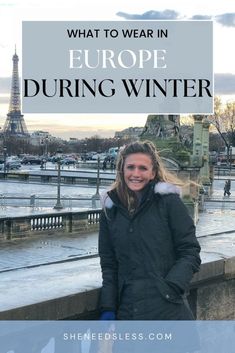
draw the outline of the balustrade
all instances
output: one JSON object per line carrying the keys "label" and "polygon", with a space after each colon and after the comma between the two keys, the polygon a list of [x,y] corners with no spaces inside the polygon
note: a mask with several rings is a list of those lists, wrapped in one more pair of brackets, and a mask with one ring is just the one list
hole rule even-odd
{"label": "balustrade", "polygon": [[17,217],[7,217],[3,219],[0,219],[0,239],[8,239],[28,237],[38,234],[41,234],[42,232],[50,234],[64,232],[62,233],[73,233],[88,232],[97,229],[99,222],[101,209],[97,210],[92,210],[76,212],[69,212],[51,213]]}

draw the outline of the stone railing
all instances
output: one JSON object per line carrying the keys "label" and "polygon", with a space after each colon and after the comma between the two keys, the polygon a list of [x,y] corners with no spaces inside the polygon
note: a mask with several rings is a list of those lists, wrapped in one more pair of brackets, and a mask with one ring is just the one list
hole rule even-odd
{"label": "stone railing", "polygon": [[0,240],[8,239],[28,237],[46,232],[46,234],[50,235],[54,233],[76,233],[89,232],[98,229],[99,219],[101,210],[87,210],[89,211],[71,212],[58,212],[43,214],[31,215],[15,217],[9,217],[0,219]]}
{"label": "stone railing", "polygon": [[[48,184],[49,183],[57,183],[57,171],[53,170],[47,170],[42,172],[35,170],[37,171],[10,171],[4,174],[3,171],[0,171],[0,179],[25,181],[30,182],[39,182]],[[61,171],[61,184],[80,184],[97,185],[97,177],[96,173],[90,172],[83,173],[78,170],[74,171],[77,173],[70,172],[67,170]],[[99,178],[99,185],[109,185],[115,180],[115,175],[111,173],[102,174],[102,171]]]}
{"label": "stone railing", "polygon": [[234,176],[235,174],[235,167],[233,166],[215,166],[214,171],[214,178],[216,179],[222,177],[230,176]]}
{"label": "stone railing", "polygon": [[[57,196],[52,194],[47,194],[46,196],[37,194],[26,195],[18,195],[0,194],[0,208],[4,208],[9,206],[18,207],[29,207],[32,209],[43,207],[51,208],[55,205],[57,200]],[[97,208],[93,207],[94,203],[94,197],[88,195],[86,196],[82,196],[78,197],[61,195],[60,199],[63,206],[67,208],[77,207],[78,203],[82,208]],[[98,204],[98,201],[95,203]]]}

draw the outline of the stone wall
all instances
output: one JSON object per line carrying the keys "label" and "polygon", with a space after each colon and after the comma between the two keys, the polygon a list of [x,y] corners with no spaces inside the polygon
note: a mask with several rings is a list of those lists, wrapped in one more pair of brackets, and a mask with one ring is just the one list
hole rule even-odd
{"label": "stone wall", "polygon": [[201,320],[235,320],[235,279],[225,281],[221,281],[216,283],[207,284],[209,285],[199,287],[197,293],[197,318]]}
{"label": "stone wall", "polygon": [[196,288],[196,301],[195,305],[196,311],[195,313],[198,320],[234,320],[235,318],[235,257],[222,260],[213,261],[203,264],[199,273],[195,275],[192,284],[192,288]]}

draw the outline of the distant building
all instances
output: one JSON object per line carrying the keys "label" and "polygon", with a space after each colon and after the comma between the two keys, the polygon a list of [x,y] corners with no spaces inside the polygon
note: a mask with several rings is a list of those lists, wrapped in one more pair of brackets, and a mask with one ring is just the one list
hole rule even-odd
{"label": "distant building", "polygon": [[30,143],[35,146],[37,146],[50,143],[54,141],[62,140],[53,136],[48,132],[40,130],[37,131],[34,131],[30,136]]}
{"label": "distant building", "polygon": [[125,130],[115,132],[115,138],[117,138],[138,139],[139,135],[143,132],[143,127],[131,127],[124,129]]}
{"label": "distant building", "polygon": [[70,137],[68,143],[71,144],[76,144],[77,143],[81,141],[77,138],[71,137]]}

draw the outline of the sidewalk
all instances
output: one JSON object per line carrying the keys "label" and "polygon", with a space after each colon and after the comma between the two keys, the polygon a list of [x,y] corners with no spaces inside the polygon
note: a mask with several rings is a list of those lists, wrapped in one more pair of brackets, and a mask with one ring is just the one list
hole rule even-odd
{"label": "sidewalk", "polygon": [[93,289],[101,287],[101,275],[98,258],[62,263],[27,269],[22,269],[15,271],[6,272],[0,274],[0,313],[5,311],[30,305],[67,296],[72,296],[78,293],[84,293]]}
{"label": "sidewalk", "polygon": [[60,235],[52,235],[54,236],[41,235],[34,238],[21,239],[17,239],[9,241],[0,242],[0,274],[11,269],[19,269],[25,267],[29,268],[36,266],[50,263],[54,263],[77,259],[82,256],[88,256],[96,254],[98,250],[97,237],[97,233],[89,233],[91,234],[67,235],[66,236]]}
{"label": "sidewalk", "polygon": [[231,210],[227,209],[223,211],[224,210],[218,209],[210,209],[200,214],[199,215],[199,220],[196,227],[196,231],[197,237],[201,237],[213,235],[220,233],[225,233],[234,231],[235,234],[235,210]]}

